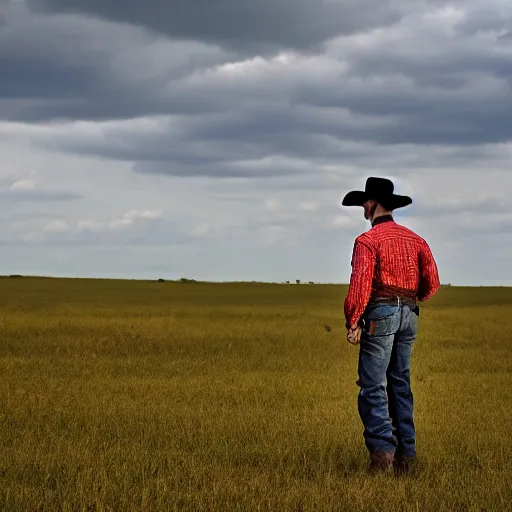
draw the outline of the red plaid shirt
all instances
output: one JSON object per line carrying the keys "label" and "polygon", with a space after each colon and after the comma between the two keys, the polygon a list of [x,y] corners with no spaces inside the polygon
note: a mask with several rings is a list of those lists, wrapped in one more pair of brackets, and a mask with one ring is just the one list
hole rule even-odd
{"label": "red plaid shirt", "polygon": [[407,296],[414,297],[420,301],[425,301],[434,295],[440,286],[437,266],[427,242],[407,228],[396,223],[391,216],[384,216],[376,219],[372,228],[358,237],[355,241],[352,260],[352,272],[348,294],[346,298],[344,307],[347,326],[356,324],[365,310],[371,298],[383,287],[391,287],[403,292]]}

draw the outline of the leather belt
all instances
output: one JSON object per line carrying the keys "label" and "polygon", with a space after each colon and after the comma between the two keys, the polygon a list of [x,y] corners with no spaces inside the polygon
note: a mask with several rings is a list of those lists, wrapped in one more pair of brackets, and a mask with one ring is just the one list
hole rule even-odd
{"label": "leather belt", "polygon": [[413,308],[417,307],[416,300],[408,297],[392,296],[394,297],[375,297],[370,300],[370,304],[377,303],[382,303],[386,304],[399,306],[403,304],[407,305]]}

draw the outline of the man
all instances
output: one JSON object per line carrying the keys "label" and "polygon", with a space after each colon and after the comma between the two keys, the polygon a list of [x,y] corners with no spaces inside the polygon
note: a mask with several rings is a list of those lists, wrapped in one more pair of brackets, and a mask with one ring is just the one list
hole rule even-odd
{"label": "man", "polygon": [[378,471],[393,468],[398,475],[411,471],[416,455],[413,398],[410,381],[410,363],[412,346],[416,337],[419,312],[417,301],[425,301],[434,295],[440,286],[437,266],[427,243],[412,231],[396,223],[392,215],[393,210],[410,205],[412,198],[394,194],[394,185],[390,180],[372,177],[367,179],[365,191],[352,191],[343,198],[343,206],[363,206],[365,219],[372,223],[371,229],[357,237],[353,248],[352,269],[349,291],[345,301],[347,340],[352,344],[360,346],[357,384],[360,388],[358,399],[358,409],[364,428],[365,444],[370,454],[370,471]]}

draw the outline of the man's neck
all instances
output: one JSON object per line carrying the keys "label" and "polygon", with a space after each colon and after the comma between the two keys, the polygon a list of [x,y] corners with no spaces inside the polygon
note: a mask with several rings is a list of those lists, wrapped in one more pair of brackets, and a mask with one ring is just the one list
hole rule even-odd
{"label": "man's neck", "polygon": [[381,223],[392,221],[394,220],[392,214],[392,212],[382,212],[375,215],[371,223],[372,227]]}

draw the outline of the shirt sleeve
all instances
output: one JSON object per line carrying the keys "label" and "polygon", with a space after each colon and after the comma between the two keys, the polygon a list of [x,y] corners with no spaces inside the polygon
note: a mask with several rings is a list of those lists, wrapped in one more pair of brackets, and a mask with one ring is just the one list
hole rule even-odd
{"label": "shirt sleeve", "polygon": [[424,243],[419,254],[420,280],[420,284],[418,294],[418,300],[425,301],[432,297],[440,288],[440,283],[437,266],[428,244]]}
{"label": "shirt sleeve", "polygon": [[352,271],[348,294],[345,300],[344,309],[347,328],[357,323],[366,308],[371,295],[376,259],[376,250],[368,244],[357,238],[354,246],[352,260]]}

